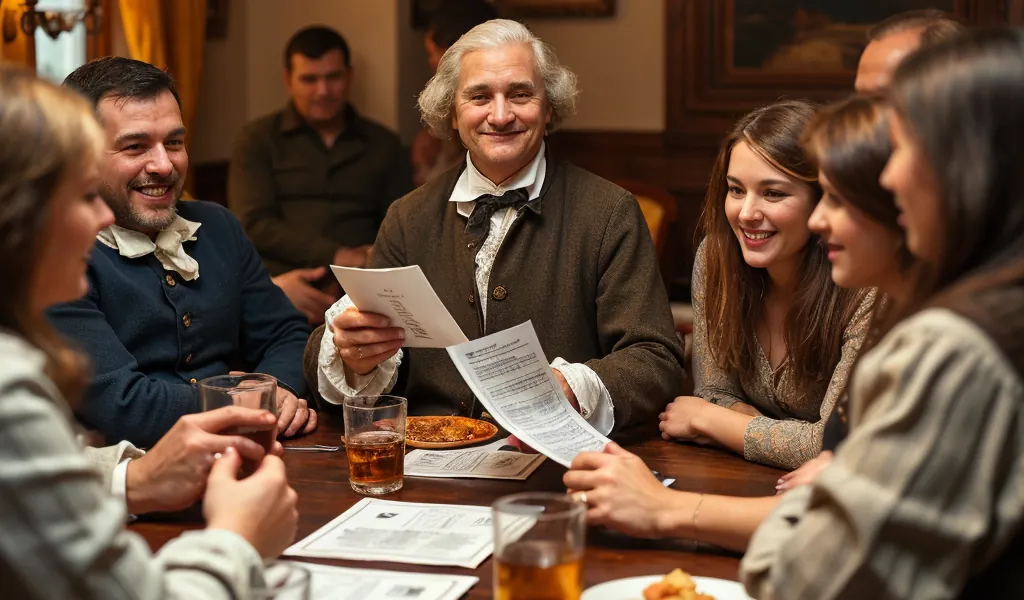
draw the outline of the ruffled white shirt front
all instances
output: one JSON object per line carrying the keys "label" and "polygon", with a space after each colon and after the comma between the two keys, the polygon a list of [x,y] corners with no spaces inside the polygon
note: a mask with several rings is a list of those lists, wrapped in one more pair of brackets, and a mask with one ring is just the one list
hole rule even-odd
{"label": "ruffled white shirt front", "polygon": [[97,239],[106,246],[118,250],[121,255],[127,258],[136,258],[153,253],[162,266],[167,270],[177,272],[188,282],[199,278],[199,263],[184,251],[183,242],[195,240],[195,235],[201,224],[177,216],[171,224],[157,235],[155,240],[143,233],[115,225],[112,225],[98,232]]}

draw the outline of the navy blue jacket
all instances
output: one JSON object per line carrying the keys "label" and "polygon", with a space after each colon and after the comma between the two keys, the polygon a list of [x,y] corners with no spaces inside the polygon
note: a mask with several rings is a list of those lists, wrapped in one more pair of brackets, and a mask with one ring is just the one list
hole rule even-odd
{"label": "navy blue jacket", "polygon": [[196,380],[234,370],[271,374],[299,396],[306,394],[301,358],[310,331],[306,320],[272,281],[236,218],[225,208],[209,202],[183,201],[178,206],[182,218],[201,223],[193,241],[184,243],[185,251],[199,263],[199,278],[186,282],[178,273],[164,269],[152,253],[130,260],[97,240],[88,267],[89,292],[83,299],[53,308],[47,313],[53,325],[92,358],[94,377],[76,411],[84,425],[103,434],[111,444],[124,439],[142,447],[151,447],[182,416],[202,409]]}

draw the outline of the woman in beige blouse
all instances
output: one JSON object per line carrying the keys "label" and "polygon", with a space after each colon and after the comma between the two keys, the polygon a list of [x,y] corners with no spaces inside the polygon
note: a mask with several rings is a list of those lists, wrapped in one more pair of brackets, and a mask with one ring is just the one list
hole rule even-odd
{"label": "woman in beige blouse", "polygon": [[[877,181],[890,153],[885,104],[881,99],[856,96],[820,110],[808,127],[805,148],[818,165],[824,193],[811,218],[811,226],[829,245],[833,277],[842,287],[857,288],[877,287],[888,297],[898,300],[907,294],[903,276],[910,264],[892,195],[880,187]],[[643,537],[680,537],[689,538],[743,551],[755,529],[778,502],[780,497],[742,498],[702,494],[664,489],[637,457],[612,444],[605,452],[580,454],[563,480],[567,487],[584,497],[590,506],[589,521]],[[795,471],[793,483],[812,478],[810,467],[814,461]],[[895,303],[885,303],[886,311]]]}
{"label": "woman in beige blouse", "polygon": [[1024,149],[1024,31],[979,30],[913,54],[899,66],[891,87],[893,153],[880,181],[895,194],[910,251],[925,263],[904,306],[881,326],[889,332],[861,360],[850,386],[850,432],[830,463],[811,484],[790,491],[755,533],[740,568],[749,594],[759,599],[916,598],[1021,598],[1024,593],[1024,206],[1020,169]]}
{"label": "woman in beige blouse", "polygon": [[246,598],[262,581],[262,560],[275,557],[291,542],[296,528],[295,493],[288,485],[281,459],[267,455],[252,476],[238,481],[239,453],[231,447],[215,462],[206,481],[203,509],[207,527],[172,540],[153,556],[144,539],[124,529],[127,517],[124,499],[112,496],[100,473],[89,463],[76,439],[71,404],[85,382],[80,358],[65,346],[45,320],[45,307],[75,299],[87,292],[86,260],[98,232],[115,220],[98,191],[98,156],[105,151],[105,137],[87,101],[21,70],[0,66],[0,277],[6,289],[0,300],[0,532],[0,597],[22,599],[93,598],[114,599],[143,598]]}
{"label": "woman in beige blouse", "polygon": [[764,107],[742,117],[725,140],[711,177],[701,223],[704,236],[696,258],[693,279],[694,332],[692,369],[696,396],[678,398],[660,415],[663,437],[720,444],[755,462],[794,469],[819,454],[825,423],[845,385],[850,368],[865,333],[874,295],[838,288],[831,279],[827,252],[808,229],[808,219],[821,194],[817,171],[800,145],[800,136],[815,110],[809,103],[788,100]]}

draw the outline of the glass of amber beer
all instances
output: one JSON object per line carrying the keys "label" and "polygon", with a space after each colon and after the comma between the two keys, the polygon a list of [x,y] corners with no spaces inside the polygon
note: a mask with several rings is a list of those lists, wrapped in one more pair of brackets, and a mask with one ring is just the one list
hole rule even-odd
{"label": "glass of amber beer", "polygon": [[344,402],[345,447],[348,460],[350,486],[358,493],[368,495],[382,495],[397,491],[403,487],[407,400],[401,397],[384,395],[346,398]]}
{"label": "glass of amber beer", "polygon": [[[199,385],[203,411],[213,410],[226,406],[236,405],[248,408],[266,410],[272,413],[276,418],[279,414],[276,401],[277,381],[273,376],[256,373],[243,373],[209,377],[200,381]],[[228,435],[239,435],[249,438],[262,446],[268,454],[271,450],[276,436],[276,426],[267,429],[233,428],[219,432]],[[244,459],[242,469],[243,476],[251,474],[259,465]]]}
{"label": "glass of amber beer", "polygon": [[499,498],[492,506],[494,531],[494,600],[579,600],[582,594],[583,578],[582,566],[586,532],[586,506],[569,495],[543,492],[527,492]]}

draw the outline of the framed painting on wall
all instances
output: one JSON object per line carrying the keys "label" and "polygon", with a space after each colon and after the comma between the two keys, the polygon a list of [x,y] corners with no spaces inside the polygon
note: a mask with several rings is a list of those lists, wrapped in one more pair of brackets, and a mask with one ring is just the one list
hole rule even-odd
{"label": "framed painting on wall", "polygon": [[674,146],[716,146],[721,135],[738,116],[758,106],[783,97],[827,101],[852,92],[857,62],[867,42],[866,37],[871,27],[890,16],[909,10],[935,8],[951,13],[968,24],[1006,22],[1006,2],[998,0],[666,0],[666,123],[669,143]]}
{"label": "framed painting on wall", "polygon": [[775,76],[785,74],[801,75],[840,74],[849,75],[855,72],[858,59],[866,44],[866,36],[872,26],[890,16],[905,11],[932,8],[954,13],[959,3],[955,0],[860,0],[856,2],[837,2],[833,0],[728,0],[717,3],[720,13],[714,16],[720,24],[722,55],[726,71],[733,75],[771,74]]}

